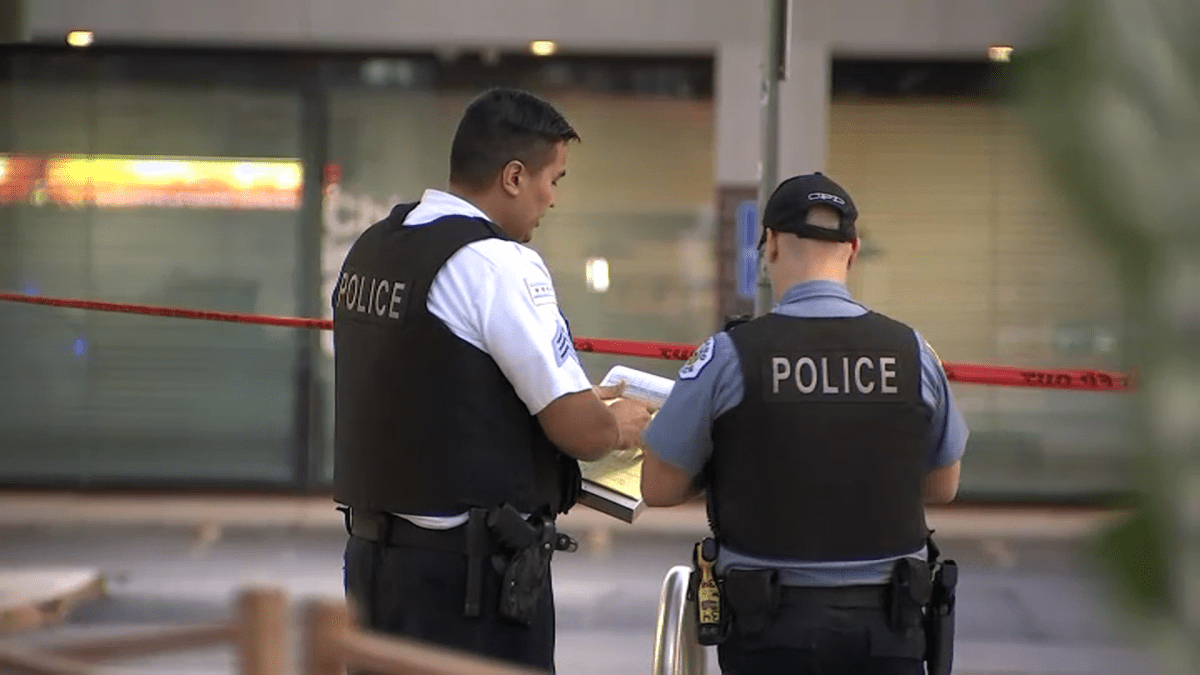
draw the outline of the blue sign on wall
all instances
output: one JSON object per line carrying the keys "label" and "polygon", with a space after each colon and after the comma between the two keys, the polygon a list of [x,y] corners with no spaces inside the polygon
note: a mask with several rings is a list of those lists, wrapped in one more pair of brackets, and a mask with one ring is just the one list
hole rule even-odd
{"label": "blue sign on wall", "polygon": [[737,262],[737,291],[740,298],[751,299],[755,297],[759,269],[757,244],[759,236],[759,231],[757,214],[758,206],[756,200],[746,200],[738,204],[736,212]]}

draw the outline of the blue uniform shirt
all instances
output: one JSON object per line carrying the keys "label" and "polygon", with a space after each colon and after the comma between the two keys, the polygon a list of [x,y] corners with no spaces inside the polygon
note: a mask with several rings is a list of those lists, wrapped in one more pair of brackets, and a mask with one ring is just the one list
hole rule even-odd
{"label": "blue uniform shirt", "polygon": [[[741,402],[744,390],[743,375],[736,350],[728,333],[719,332],[708,339],[697,351],[698,357],[682,368],[669,397],[643,434],[644,441],[663,461],[681,469],[694,479],[700,475],[713,453],[712,432],[714,420]],[[781,583],[796,586],[835,586],[886,583],[897,557],[855,562],[813,562],[753,557],[723,546],[717,561],[718,574],[732,567],[779,569]],[[967,426],[955,403],[938,357],[918,333],[922,354],[921,387],[922,398],[932,411],[931,435],[929,441],[929,469],[947,467],[962,458],[968,436]],[[785,316],[812,318],[850,317],[864,315],[868,309],[853,301],[846,287],[838,282],[818,280],[800,283],[789,289],[772,311]],[[923,547],[908,556],[925,560],[927,551]]]}

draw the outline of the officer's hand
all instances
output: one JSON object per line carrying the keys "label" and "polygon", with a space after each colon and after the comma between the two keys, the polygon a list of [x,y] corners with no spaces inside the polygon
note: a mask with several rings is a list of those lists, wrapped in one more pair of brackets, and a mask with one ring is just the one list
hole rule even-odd
{"label": "officer's hand", "polygon": [[624,392],[626,385],[626,381],[621,381],[614,385],[594,385],[593,389],[599,398],[604,401],[614,399],[620,397]]}
{"label": "officer's hand", "polygon": [[617,449],[621,450],[639,447],[641,446],[641,432],[650,421],[654,408],[647,403],[633,399],[622,399],[614,402],[609,407],[616,419],[618,428],[618,438]]}

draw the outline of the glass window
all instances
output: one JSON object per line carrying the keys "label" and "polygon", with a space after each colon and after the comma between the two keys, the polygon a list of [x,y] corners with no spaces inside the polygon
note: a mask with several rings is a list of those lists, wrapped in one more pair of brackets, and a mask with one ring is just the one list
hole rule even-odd
{"label": "glass window", "polygon": [[[264,314],[291,314],[296,311],[298,214],[301,185],[298,95],[286,90],[226,81],[218,64],[206,64],[202,56],[50,56],[35,54],[11,57],[3,91],[5,190],[0,196],[0,289],[41,294]],[[99,481],[162,480],[281,481],[293,478],[296,335],[289,329],[128,315],[1,303],[0,318],[0,445],[6,450],[0,473],[2,480]],[[165,73],[203,72],[207,76],[173,82],[138,71],[147,58]]]}
{"label": "glass window", "polygon": [[[873,68],[854,63],[835,70],[835,96],[830,112],[830,173],[854,195],[860,211],[859,230],[865,244],[850,285],[862,302],[916,327],[946,361],[1037,368],[1124,369],[1121,295],[1115,273],[1080,229],[1044,171],[1016,112],[995,91],[986,66],[911,64]],[[1126,490],[1131,463],[1129,395],[958,384],[953,386],[972,432],[963,468],[963,493],[971,497],[1028,499],[1086,497]],[[903,82],[922,82],[920,92],[897,89]]]}

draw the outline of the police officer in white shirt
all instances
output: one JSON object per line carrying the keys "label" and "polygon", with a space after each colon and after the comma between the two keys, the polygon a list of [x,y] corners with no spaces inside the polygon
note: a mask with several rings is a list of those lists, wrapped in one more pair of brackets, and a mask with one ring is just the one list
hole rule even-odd
{"label": "police officer in white shirt", "polygon": [[619,392],[594,389],[581,367],[547,267],[538,254],[526,246],[545,211],[554,205],[557,182],[565,175],[568,143],[579,136],[552,105],[518,89],[492,89],[467,106],[452,143],[448,191],[426,190],[419,203],[398,204],[387,218],[367,229],[349,250],[333,294],[336,386],[334,498],[346,513],[350,535],[345,554],[345,586],[368,628],[553,670],[554,612],[549,570],[550,549],[568,549],[568,538],[554,533],[554,518],[574,504],[581,483],[577,460],[597,460],[613,450],[635,447],[652,411],[631,400],[604,403]]}

